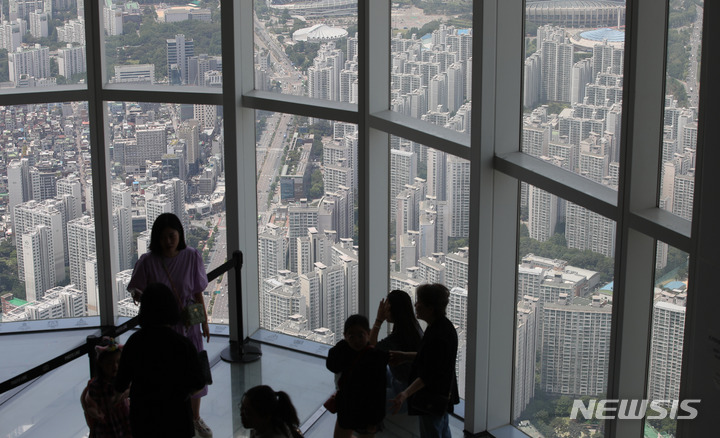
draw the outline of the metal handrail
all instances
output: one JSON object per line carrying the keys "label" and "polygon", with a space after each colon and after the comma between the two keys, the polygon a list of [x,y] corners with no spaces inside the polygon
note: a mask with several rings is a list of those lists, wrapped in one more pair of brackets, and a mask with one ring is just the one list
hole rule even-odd
{"label": "metal handrail", "polygon": [[[116,337],[130,330],[138,325],[140,319],[136,316],[122,324],[101,330],[101,334],[97,334],[88,336],[85,343],[71,350],[61,354],[31,369],[0,383],[0,394],[4,393],[41,376],[55,369],[72,361],[85,354],[89,355],[91,375],[94,375],[94,365],[95,359],[94,348],[103,336],[111,336]],[[242,252],[238,250],[233,252],[233,257],[207,274],[209,283],[214,280],[231,269],[236,268],[236,275],[239,275],[242,265]]]}

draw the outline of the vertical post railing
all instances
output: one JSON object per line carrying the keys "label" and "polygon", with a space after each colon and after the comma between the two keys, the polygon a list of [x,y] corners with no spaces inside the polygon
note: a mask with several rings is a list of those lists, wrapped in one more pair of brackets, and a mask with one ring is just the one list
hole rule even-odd
{"label": "vertical post railing", "polygon": [[233,363],[240,362],[246,363],[258,360],[262,354],[259,346],[250,342],[249,338],[245,340],[243,318],[243,303],[241,274],[242,276],[243,255],[241,251],[237,250],[233,252],[233,258],[236,262],[235,267],[237,294],[235,301],[236,305],[236,310],[235,314],[238,319],[238,339],[230,339],[229,344],[221,353],[221,357],[224,361]]}

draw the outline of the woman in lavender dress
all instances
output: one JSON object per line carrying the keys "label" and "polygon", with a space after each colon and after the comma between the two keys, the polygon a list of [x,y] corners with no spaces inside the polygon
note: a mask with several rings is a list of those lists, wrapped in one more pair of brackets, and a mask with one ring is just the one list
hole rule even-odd
{"label": "woman in lavender dress", "polygon": [[[208,283],[207,276],[201,255],[197,250],[186,245],[182,225],[178,217],[171,213],[163,213],[157,217],[152,226],[149,251],[141,256],[137,262],[127,289],[136,300],[140,300],[147,285],[157,282],[165,284],[172,290],[178,299],[178,306],[180,310],[189,304],[196,303],[204,303],[203,293]],[[206,322],[187,327],[181,322],[174,327],[175,331],[187,337],[199,352],[204,350],[202,339],[204,336],[209,343],[210,333],[206,317]],[[192,401],[195,429],[200,437],[209,438],[213,433],[200,416],[200,399],[208,393],[207,387],[193,396]]]}

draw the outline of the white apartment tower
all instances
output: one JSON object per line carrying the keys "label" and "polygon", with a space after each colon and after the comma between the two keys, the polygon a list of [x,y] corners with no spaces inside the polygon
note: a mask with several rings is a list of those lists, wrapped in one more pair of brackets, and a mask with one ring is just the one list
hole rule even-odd
{"label": "white apartment tower", "polygon": [[67,233],[70,261],[70,281],[80,290],[87,294],[88,288],[86,270],[86,262],[90,259],[96,258],[96,245],[94,220],[88,216],[84,217],[67,222]]}
{"label": "white apartment tower", "polygon": [[[16,206],[14,210],[16,244],[18,264],[18,274],[20,279],[24,281],[27,279],[26,266],[32,266],[34,271],[31,276],[43,275],[50,279],[50,283],[55,282],[52,286],[65,280],[65,228],[66,219],[62,201],[55,200],[36,201],[32,200]],[[26,247],[23,236],[29,233],[36,233],[32,239],[32,245]],[[34,245],[41,243],[47,246],[47,251],[43,250],[42,254],[34,251],[38,248]],[[40,274],[42,265],[55,272]],[[36,234],[37,227],[43,227],[43,231]],[[34,260],[35,257],[44,257],[48,260]],[[35,283],[47,284],[46,281],[35,280]],[[25,260],[29,256],[32,260]]]}
{"label": "white apartment tower", "polygon": [[54,261],[54,253],[59,250],[62,252],[62,248],[54,248],[53,243],[53,234],[51,229],[44,225],[37,225],[30,231],[17,238],[21,242],[18,249],[18,253],[23,252],[23,262],[24,266],[26,298],[27,301],[34,301],[40,298],[44,295],[45,291],[57,285],[56,272],[53,265]]}
{"label": "white apartment tower", "polygon": [[556,195],[547,192],[532,185],[528,185],[528,225],[529,237],[542,242],[547,240],[554,234],[558,218],[558,199]]}
{"label": "white apartment tower", "polygon": [[515,355],[513,410],[513,421],[518,418],[534,396],[535,382],[535,371],[537,344],[537,316],[538,310],[536,298],[524,297],[523,301],[518,301],[517,308]]}
{"label": "white apartment tower", "polygon": [[574,62],[574,47],[567,37],[563,29],[549,26],[543,26],[538,29],[538,46],[542,57],[541,66],[542,70],[541,93],[541,99],[548,101],[553,101],[570,102],[571,75]]}
{"label": "white apartment tower", "polygon": [[119,270],[133,269],[132,261],[133,255],[132,247],[133,241],[131,192],[130,188],[121,184],[117,184],[112,187],[111,195],[112,199],[113,223],[113,228],[117,230],[117,251],[119,263]]}
{"label": "white apartment tower", "polygon": [[59,74],[69,79],[75,74],[85,73],[87,71],[86,58],[86,50],[85,46],[74,46],[71,44],[67,44],[67,46],[58,50],[57,62],[58,64]]}
{"label": "white apartment tower", "polygon": [[288,245],[282,229],[270,222],[258,236],[258,248],[259,276],[261,281],[274,277],[282,270],[286,270],[287,249]]}
{"label": "white apartment tower", "polygon": [[467,289],[468,269],[469,247],[458,248],[457,252],[445,255],[445,285],[450,289],[457,287]]}
{"label": "white apartment tower", "polygon": [[611,322],[611,305],[604,301],[598,296],[593,296],[592,300],[581,298],[571,298],[563,293],[556,302],[545,302],[543,309],[541,345],[541,389],[548,393],[575,396],[594,396],[606,393],[607,387]]}
{"label": "white apartment tower", "polygon": [[316,56],[313,61],[313,66],[308,68],[308,85],[309,97],[336,101],[340,101],[340,73],[345,63],[343,52],[335,47],[334,43],[330,42],[321,45]]}
{"label": "white apartment tower", "polygon": [[467,331],[467,311],[468,293],[466,288],[456,287],[452,287],[450,291],[449,303],[447,307],[447,317],[455,326],[458,331]]}
{"label": "white apartment tower", "polygon": [[17,205],[31,200],[32,192],[30,174],[30,167],[28,158],[22,158],[19,160],[12,160],[7,167],[7,172],[9,199],[9,203],[8,207],[12,216],[13,227],[15,227],[14,210]]}
{"label": "white apartment tower", "polygon": [[[318,224],[318,214],[319,210],[317,205],[312,206],[308,205],[307,200],[301,200],[298,204],[289,206],[288,211],[289,226],[288,229],[288,248],[289,258],[288,269],[294,272],[298,272],[297,259],[295,255],[297,254],[297,238],[306,236],[309,228],[317,228]],[[308,318],[311,324],[311,329],[316,328],[312,326],[313,320]]]}
{"label": "white apartment tower", "polygon": [[582,250],[588,249],[594,252],[602,254],[608,257],[614,257],[615,227],[615,222],[585,208],[567,201],[565,219],[566,219],[565,230],[565,236],[568,248],[576,248]]}
{"label": "white apartment tower", "polygon": [[685,301],[687,297],[685,293],[674,295],[664,292],[655,299],[653,307],[652,332],[648,381],[648,398],[652,400],[678,400],[681,380],[681,369],[683,353],[685,319],[686,313]]}
{"label": "white apartment tower", "polygon": [[111,4],[110,2],[106,2],[103,8],[103,16],[104,28],[106,35],[115,36],[123,34],[123,13],[122,8],[115,4]]}
{"label": "white apartment tower", "polygon": [[9,80],[17,85],[20,81],[22,75],[26,75],[36,78],[48,78],[50,74],[49,48],[40,46],[38,43],[33,48],[18,47],[15,52],[9,52],[8,55]]}
{"label": "white apartment tower", "polygon": [[[401,191],[408,185],[413,184],[414,180],[417,175],[417,158],[415,152],[397,149],[390,149],[390,199],[394,200]],[[394,217],[396,207],[394,201],[391,204],[391,216]]]}
{"label": "white apartment tower", "polygon": [[166,39],[167,58],[168,74],[171,84],[182,84],[184,85],[188,83],[188,58],[194,56],[194,42],[191,38],[186,40],[184,34],[177,34],[174,39]]}
{"label": "white apartment tower", "polygon": [[280,325],[288,320],[292,314],[306,315],[306,302],[301,292],[300,283],[296,275],[288,276],[280,275],[274,278],[269,278],[263,281],[262,314],[262,326],[267,329],[274,330]]}
{"label": "white apartment tower", "polygon": [[26,22],[20,19],[9,22],[3,20],[0,24],[0,48],[8,51],[9,52],[15,52],[17,48],[21,45],[24,36],[26,32]]}
{"label": "white apartment tower", "polygon": [[469,236],[470,194],[470,162],[464,159],[452,155],[447,157],[447,199],[450,212],[450,228],[449,237],[465,238]]}
{"label": "white apartment tower", "polygon": [[31,35],[36,38],[43,38],[48,37],[49,33],[48,34],[49,29],[48,25],[49,19],[49,14],[40,10],[30,12],[28,15],[29,28]]}

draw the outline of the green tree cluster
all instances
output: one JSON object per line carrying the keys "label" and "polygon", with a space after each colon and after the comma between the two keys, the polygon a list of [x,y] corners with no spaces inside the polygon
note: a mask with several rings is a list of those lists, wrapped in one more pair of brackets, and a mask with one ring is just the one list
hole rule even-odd
{"label": "green tree cluster", "polygon": [[289,45],[284,49],[293,64],[299,69],[303,71],[307,70],[307,68],[311,66],[319,48],[319,44],[300,41],[293,45]]}
{"label": "green tree cluster", "polygon": [[323,196],[324,192],[324,182],[322,173],[320,169],[317,168],[313,170],[311,175],[310,188],[308,192],[308,196],[312,199],[318,199]]}
{"label": "green tree cluster", "polygon": [[455,15],[472,14],[472,0],[412,0],[412,3],[417,7],[423,10],[425,14],[448,15]]}
{"label": "green tree cluster", "polygon": [[105,48],[107,59],[107,72],[109,76],[114,75],[114,65],[141,64],[155,64],[156,80],[162,80],[167,74],[167,39],[173,39],[178,34],[184,34],[187,39],[193,39],[195,55],[206,54],[213,56],[221,56],[221,35],[219,22],[207,22],[192,20],[173,23],[158,23],[154,16],[154,12],[152,10],[144,15],[142,24],[136,32],[131,31],[132,27],[126,30],[123,35],[107,36]]}
{"label": "green tree cluster", "polygon": [[667,71],[668,76],[684,82],[688,71],[689,61],[688,57],[689,55],[688,49],[690,42],[690,32],[686,29],[681,30],[670,30],[668,33]]}
{"label": "green tree cluster", "polygon": [[12,293],[16,297],[22,299],[26,299],[25,289],[18,277],[17,257],[16,248],[11,239],[4,239],[0,244],[0,291]]}

